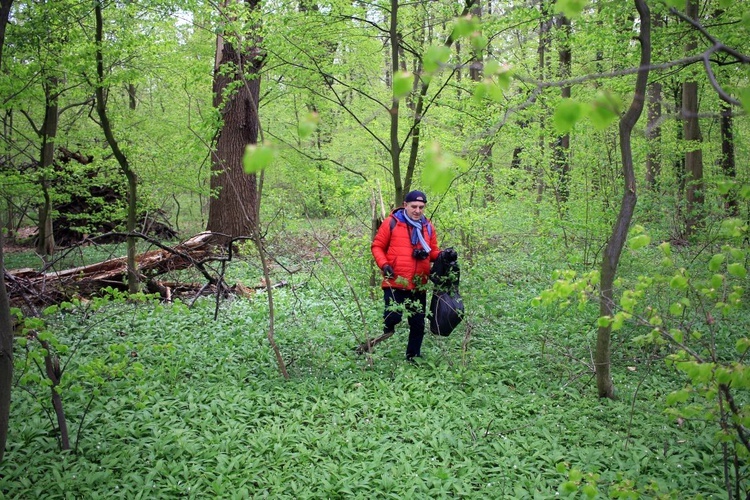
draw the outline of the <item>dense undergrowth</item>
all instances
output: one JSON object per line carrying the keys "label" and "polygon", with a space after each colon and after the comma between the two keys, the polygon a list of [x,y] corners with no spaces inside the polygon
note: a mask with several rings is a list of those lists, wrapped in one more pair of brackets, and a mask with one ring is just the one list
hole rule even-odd
{"label": "dense undergrowth", "polygon": [[[418,367],[404,362],[406,328],[378,348],[370,360],[352,350],[364,335],[378,332],[382,298],[368,286],[367,241],[343,233],[329,245],[339,264],[319,255],[301,271],[285,277],[290,285],[275,290],[275,336],[292,378],[282,379],[267,340],[268,310],[264,294],[221,302],[218,320],[213,320],[215,301],[202,298],[192,306],[110,298],[91,314],[91,304],[52,314],[46,321],[59,342],[69,347],[61,393],[71,431],[71,452],[60,453],[49,402],[49,389],[23,376],[37,370],[18,343],[8,451],[0,470],[0,495],[9,498],[264,498],[553,498],[560,495],[642,498],[726,498],[724,464],[716,427],[703,419],[677,419],[665,412],[667,395],[685,386],[687,377],[665,363],[669,347],[633,344],[636,327],[615,331],[612,362],[618,400],[598,399],[591,369],[598,309],[593,303],[577,308],[532,308],[532,300],[550,286],[553,269],[570,263],[558,239],[501,236],[463,261],[461,288],[468,312],[464,324],[448,338],[427,336]],[[258,270],[250,255],[229,272],[233,279],[258,280]],[[649,265],[630,254],[622,274],[635,276]],[[732,328],[747,328],[747,320],[737,315]]]}

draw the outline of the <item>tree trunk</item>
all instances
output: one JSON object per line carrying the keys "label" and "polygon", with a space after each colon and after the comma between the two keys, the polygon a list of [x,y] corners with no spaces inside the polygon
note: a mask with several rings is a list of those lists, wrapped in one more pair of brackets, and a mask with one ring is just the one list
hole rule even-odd
{"label": "tree trunk", "polygon": [[[721,132],[722,156],[720,161],[722,173],[728,178],[734,180],[736,179],[736,167],[734,149],[734,143],[732,109],[729,103],[722,101],[721,122]],[[730,192],[725,195],[725,209],[728,215],[735,217],[739,216],[739,206],[735,190]]]}
{"label": "tree trunk", "polygon": [[[637,200],[631,143],[632,131],[642,112],[646,96],[649,67],[651,63],[650,12],[644,0],[634,0],[640,17],[640,33],[641,57],[635,87],[634,98],[628,110],[621,119],[619,125],[619,132],[624,190],[621,207],[605,249],[601,267],[600,298],[600,316],[612,317],[614,309],[613,287],[621,253],[625,243]],[[610,369],[610,357],[611,325],[598,327],[595,360],[596,381],[599,397],[615,398],[615,391]]]}
{"label": "tree trunk", "polygon": [[[4,280],[0,280],[0,465],[3,460],[8,431],[12,384],[13,366],[13,332],[9,304]],[[2,51],[4,44],[5,31],[9,16],[12,0],[0,0],[0,67],[2,67]],[[4,273],[4,254],[3,250],[4,242],[2,231],[0,229],[0,272]]]}
{"label": "tree trunk", "polygon": [[[702,139],[698,116],[699,106],[698,85],[696,81],[683,82],[682,108],[683,128],[684,140],[688,143],[685,155],[687,213],[686,218],[686,235],[689,236],[695,233],[696,228],[702,223],[703,201],[704,203],[703,184]],[[697,20],[699,7],[697,0],[688,0],[686,8],[686,16]],[[686,46],[685,52],[690,56],[697,47],[697,43],[692,37]]]}
{"label": "tree trunk", "polygon": [[55,244],[53,229],[53,210],[50,193],[50,185],[48,177],[54,161],[55,142],[59,120],[58,91],[58,78],[49,76],[43,85],[45,94],[45,112],[44,121],[39,134],[41,138],[42,144],[40,153],[41,185],[44,201],[39,210],[38,233],[36,248],[36,252],[43,256],[53,255]]}
{"label": "tree trunk", "polygon": [[[106,110],[104,82],[103,49],[102,51],[103,35],[102,2],[98,0],[95,5],[96,29],[96,55],[97,85],[95,90],[96,100],[96,109],[104,135],[128,183],[128,199],[127,232],[131,234],[136,231],[137,175],[130,166],[127,158],[120,148],[115,138]],[[136,265],[136,236],[127,236],[128,287],[129,293],[137,293],[139,286],[139,280]]]}
{"label": "tree trunk", "polygon": [[[550,33],[552,22],[549,13],[550,6],[548,0],[541,0],[540,5],[539,41],[537,50],[538,64],[537,72],[539,81],[545,81],[545,77],[547,72],[547,54],[550,44]],[[545,187],[545,182],[544,178],[545,174],[545,131],[547,114],[547,110],[543,109],[539,115],[540,127],[539,125],[540,134],[538,143],[539,147],[537,166],[536,178],[537,203],[541,203]]]}
{"label": "tree trunk", "polygon": [[[558,137],[553,148],[553,159],[554,167],[557,173],[557,183],[556,196],[562,214],[564,204],[568,201],[570,190],[570,134],[568,133]],[[557,27],[561,32],[561,46],[558,52],[559,60],[559,75],[562,80],[569,78],[571,74],[572,53],[569,39],[571,32],[571,24],[569,19],[563,15],[559,15],[556,20]],[[571,98],[571,85],[562,86],[561,93],[562,99]]]}
{"label": "tree trunk", "polygon": [[662,85],[658,82],[653,82],[649,84],[648,99],[648,121],[646,131],[646,135],[648,151],[646,161],[646,184],[652,190],[656,191],[658,188],[658,183],[661,171],[661,156],[660,152],[661,132],[660,119],[661,121],[661,113]]}
{"label": "tree trunk", "polygon": [[[8,431],[11,398],[13,371],[13,330],[8,297],[4,280],[0,280],[0,464],[2,464]],[[0,271],[4,273],[4,255],[3,251],[4,241],[2,231],[0,231]]]}
{"label": "tree trunk", "polygon": [[[217,35],[217,43],[213,85],[214,107],[219,110],[222,120],[212,160],[211,190],[215,194],[210,200],[207,230],[224,235],[216,239],[222,244],[233,237],[252,235],[258,221],[259,193],[258,179],[255,174],[247,175],[243,168],[243,156],[247,145],[258,143],[260,124],[258,109],[260,89],[260,73],[264,60],[259,39],[246,33],[236,37],[228,37],[223,34]],[[235,38],[253,40],[250,47],[237,46],[230,40]],[[249,9],[256,9],[260,5],[258,0],[244,1]],[[229,6],[226,0],[224,7]]]}

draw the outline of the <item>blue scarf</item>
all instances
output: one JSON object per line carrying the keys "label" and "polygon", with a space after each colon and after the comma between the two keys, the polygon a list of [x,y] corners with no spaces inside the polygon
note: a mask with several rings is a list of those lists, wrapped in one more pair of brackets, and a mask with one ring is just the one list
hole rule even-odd
{"label": "blue scarf", "polygon": [[423,226],[429,223],[423,215],[420,220],[416,221],[407,216],[406,215],[403,210],[395,212],[395,217],[409,225],[414,229],[411,232],[411,244],[416,245],[418,241],[424,250],[429,253],[431,248],[423,236]]}

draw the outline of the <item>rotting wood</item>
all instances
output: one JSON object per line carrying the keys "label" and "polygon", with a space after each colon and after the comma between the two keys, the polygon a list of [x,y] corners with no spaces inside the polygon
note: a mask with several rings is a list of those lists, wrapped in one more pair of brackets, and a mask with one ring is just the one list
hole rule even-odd
{"label": "rotting wood", "polygon": [[[93,264],[59,271],[45,272],[38,272],[28,268],[5,272],[5,280],[12,306],[24,308],[35,308],[64,301],[76,296],[88,296],[94,294],[107,287],[126,290],[127,257],[120,257]],[[208,242],[213,234],[205,231],[170,249],[153,250],[139,255],[135,258],[139,274],[144,281],[153,281],[157,284],[146,287],[151,291],[159,291],[160,287],[154,277],[168,272],[189,268],[212,257],[212,247]],[[201,285],[183,284],[184,291],[194,291]],[[176,284],[172,284],[170,295],[175,296]]]}

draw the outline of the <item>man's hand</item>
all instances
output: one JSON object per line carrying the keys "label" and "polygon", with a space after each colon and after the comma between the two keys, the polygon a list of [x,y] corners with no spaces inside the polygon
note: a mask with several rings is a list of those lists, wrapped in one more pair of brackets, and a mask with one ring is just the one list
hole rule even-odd
{"label": "man's hand", "polygon": [[457,253],[454,248],[449,248],[442,251],[443,257],[447,262],[454,262],[458,259]]}
{"label": "man's hand", "polygon": [[392,279],[395,275],[393,268],[389,264],[385,264],[382,268],[382,271],[386,279]]}

